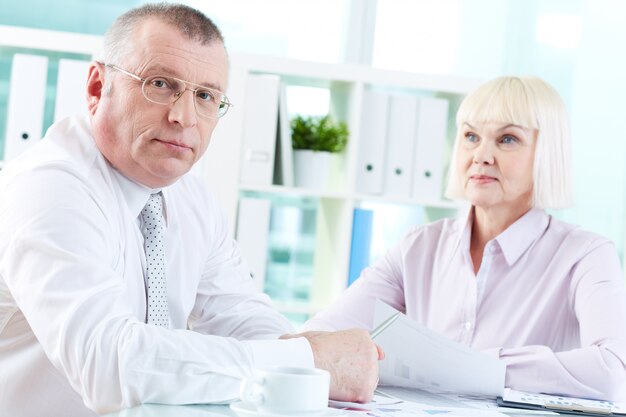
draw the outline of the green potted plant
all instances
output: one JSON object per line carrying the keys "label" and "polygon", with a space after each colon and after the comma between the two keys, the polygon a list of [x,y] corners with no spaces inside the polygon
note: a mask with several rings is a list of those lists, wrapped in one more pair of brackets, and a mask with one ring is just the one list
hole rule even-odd
{"label": "green potted plant", "polygon": [[319,117],[306,117],[298,115],[291,120],[292,140],[292,146],[294,150],[294,170],[296,186],[314,188],[325,188],[329,172],[332,155],[342,152],[347,144],[349,133],[346,123],[334,121],[329,115]]}

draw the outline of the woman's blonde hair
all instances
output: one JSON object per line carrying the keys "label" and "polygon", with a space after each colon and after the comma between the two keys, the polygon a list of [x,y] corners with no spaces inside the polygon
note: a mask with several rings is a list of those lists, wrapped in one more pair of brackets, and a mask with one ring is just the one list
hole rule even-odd
{"label": "woman's blonde hair", "polygon": [[533,207],[546,208],[562,208],[571,204],[573,199],[571,175],[570,132],[568,118],[564,103],[558,93],[546,82],[536,77],[499,77],[484,84],[464,99],[457,113],[456,121],[457,131],[448,177],[446,196],[455,199],[465,199],[462,182],[457,166],[457,156],[459,144],[462,137],[462,127],[464,123],[498,123],[513,124],[537,130],[535,154],[533,169]]}

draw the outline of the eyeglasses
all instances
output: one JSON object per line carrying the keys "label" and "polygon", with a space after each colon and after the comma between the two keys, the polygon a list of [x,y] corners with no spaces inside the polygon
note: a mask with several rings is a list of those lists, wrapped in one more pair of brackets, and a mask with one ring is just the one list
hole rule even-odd
{"label": "eyeglasses", "polygon": [[[217,90],[209,88],[173,77],[160,75],[151,76],[146,78],[142,78],[136,75],[111,64],[107,64],[101,63],[105,66],[121,72],[142,83],[142,93],[147,100],[153,103],[164,105],[169,105],[174,103],[187,91],[191,91],[194,95],[194,103],[197,114],[200,116],[213,119],[219,118],[226,114],[229,108],[233,105],[225,94]],[[191,89],[189,86],[196,87]]]}

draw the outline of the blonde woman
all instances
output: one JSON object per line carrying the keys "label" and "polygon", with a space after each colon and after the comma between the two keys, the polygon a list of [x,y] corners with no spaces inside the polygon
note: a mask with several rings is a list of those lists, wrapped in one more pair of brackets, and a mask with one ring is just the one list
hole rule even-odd
{"label": "blonde woman", "polygon": [[466,199],[471,205],[468,215],[460,219],[447,219],[415,227],[375,265],[364,270],[360,278],[330,308],[314,317],[307,325],[308,329],[372,328],[374,302],[377,298],[406,313],[411,318],[460,343],[495,356],[506,363],[506,386],[521,390],[626,401],[626,292],[614,244],[602,237],[561,221],[546,213],[545,209],[563,207],[571,203],[570,138],[566,110],[557,92],[542,80],[532,77],[502,77],[484,84],[464,100],[457,114],[457,133],[447,191],[449,197]]}

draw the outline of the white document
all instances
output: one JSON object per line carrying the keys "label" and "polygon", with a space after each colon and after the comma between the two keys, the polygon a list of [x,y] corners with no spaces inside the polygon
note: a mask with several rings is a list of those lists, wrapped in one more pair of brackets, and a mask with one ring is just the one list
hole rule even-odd
{"label": "white document", "polygon": [[400,404],[404,401],[402,399],[394,398],[389,396],[379,395],[375,393],[372,400],[367,403],[361,403],[344,401],[340,401],[329,399],[328,405],[333,408],[342,409],[372,410],[378,408],[386,406]]}
{"label": "white document", "polygon": [[389,114],[388,119],[386,159],[384,173],[384,194],[388,196],[410,198],[413,172],[413,160],[416,131],[416,123],[418,115],[418,96],[404,95],[398,95],[390,96]]}
{"label": "white document", "polygon": [[448,400],[444,398],[433,399],[442,396],[431,395],[427,393],[412,399],[403,398],[398,396],[387,395],[387,392],[377,390],[378,395],[374,395],[373,401],[366,404],[329,401],[329,405],[334,408],[338,408],[348,410],[349,415],[355,415],[377,417],[407,417],[445,415],[445,417],[506,417],[506,415],[499,412],[500,410],[496,407],[490,409],[484,408],[475,408],[458,401]]}
{"label": "white document", "polygon": [[42,136],[48,62],[48,57],[42,56],[19,54],[15,54],[12,61],[11,78],[10,80],[4,154],[4,160],[7,161],[13,158],[40,140]]}
{"label": "white document", "polygon": [[60,59],[59,62],[55,104],[54,121],[56,122],[66,117],[73,115],[88,116],[86,97],[86,86],[90,62],[88,61],[65,59]]}
{"label": "white document", "polygon": [[280,77],[272,75],[260,75],[250,74],[247,79],[245,108],[244,113],[243,142],[242,155],[243,159],[241,167],[240,184],[245,185],[271,185],[273,178],[278,118],[278,101],[280,85]]}
{"label": "white document", "polygon": [[389,94],[366,90],[363,94],[363,101],[361,119],[361,127],[359,140],[355,191],[370,194],[382,194],[383,190],[385,150],[387,131],[387,123],[389,111]]}
{"label": "white document", "polygon": [[[421,389],[496,397],[502,395],[504,389],[505,363],[455,342],[425,327],[402,314],[373,340],[385,350],[386,358],[379,364],[380,384]],[[378,300],[376,301],[374,323],[376,327],[398,311]]]}
{"label": "white document", "polygon": [[237,225],[236,238],[239,244],[242,256],[248,263],[255,281],[256,286],[259,291],[263,291],[267,265],[268,243],[271,209],[271,204],[270,200],[258,198],[241,198],[239,201],[239,208],[237,220]]}
{"label": "white document", "polygon": [[448,101],[440,98],[420,98],[414,154],[414,172],[412,196],[418,198],[437,200],[441,199],[442,194],[443,166],[444,162],[443,157],[446,141],[448,117]]}
{"label": "white document", "polygon": [[421,389],[390,386],[385,386],[375,391],[379,394],[385,396],[419,404],[424,408],[433,408],[457,410],[465,409],[495,411],[509,415],[518,415],[516,414],[552,416],[559,414],[544,410],[533,410],[498,406],[495,398],[472,395],[456,394],[452,393],[430,392]]}

